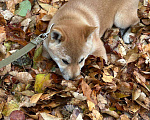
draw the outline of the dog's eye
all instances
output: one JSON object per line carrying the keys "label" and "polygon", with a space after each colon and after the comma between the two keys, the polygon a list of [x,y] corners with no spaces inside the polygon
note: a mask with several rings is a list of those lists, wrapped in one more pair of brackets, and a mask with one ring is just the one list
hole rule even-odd
{"label": "dog's eye", "polygon": [[82,58],[79,63],[80,64],[84,59],[85,58]]}
{"label": "dog's eye", "polygon": [[62,59],[63,63],[65,63],[67,66],[69,64],[67,60]]}

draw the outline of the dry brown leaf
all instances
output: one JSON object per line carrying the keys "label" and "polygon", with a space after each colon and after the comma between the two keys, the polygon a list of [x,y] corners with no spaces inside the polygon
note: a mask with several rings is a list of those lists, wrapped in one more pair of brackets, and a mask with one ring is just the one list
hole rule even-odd
{"label": "dry brown leaf", "polygon": [[124,114],[120,116],[121,120],[130,120],[128,116],[125,114]]}
{"label": "dry brown leaf", "polygon": [[56,107],[60,105],[61,103],[53,101],[51,103],[44,105],[42,105],[42,108],[47,107],[55,108]]}
{"label": "dry brown leaf", "polygon": [[22,72],[13,71],[9,72],[9,74],[16,77],[19,81],[23,83],[27,83],[33,80],[33,78],[30,73],[26,72]]}
{"label": "dry brown leaf", "polygon": [[1,13],[4,17],[5,20],[9,20],[13,17],[13,13],[9,12],[11,11],[6,10],[4,11],[1,12]]}
{"label": "dry brown leaf", "polygon": [[140,55],[138,52],[138,48],[136,46],[135,48],[128,51],[125,57],[125,59],[127,62],[127,64],[133,62],[137,60]]}
{"label": "dry brown leaf", "polygon": [[92,91],[89,85],[83,80],[82,81],[82,88],[84,96],[88,97],[87,98],[87,100],[89,100],[94,103],[96,104],[96,101],[92,100],[91,97]]}
{"label": "dry brown leaf", "polygon": [[92,118],[93,116],[92,120],[103,120],[103,116],[101,115],[99,111],[96,110],[92,110]]}
{"label": "dry brown leaf", "polygon": [[96,107],[94,103],[88,100],[87,99],[87,104],[90,111],[92,111],[92,110],[96,108],[94,107]]}
{"label": "dry brown leaf", "polygon": [[144,77],[139,73],[136,71],[133,72],[133,73],[135,76],[137,82],[139,83],[143,86],[150,92],[150,90],[145,84],[146,80],[145,77]]}
{"label": "dry brown leaf", "polygon": [[111,111],[108,109],[104,109],[106,110],[101,110],[102,113],[105,113],[110,115],[114,117],[115,118],[119,118],[119,116],[115,111]]}
{"label": "dry brown leaf", "polygon": [[138,99],[141,93],[141,91],[142,90],[138,89],[132,92],[132,100],[134,100]]}
{"label": "dry brown leaf", "polygon": [[22,2],[22,0],[9,0],[6,2],[7,8],[8,10],[14,14],[15,10],[15,5],[18,3]]}
{"label": "dry brown leaf", "polygon": [[44,120],[62,120],[62,118],[58,118],[52,115],[45,113],[40,113],[40,114]]}
{"label": "dry brown leaf", "polygon": [[[145,103],[144,103],[138,100],[135,100],[140,106],[137,107],[143,106],[142,107],[148,110],[150,110],[150,106],[149,108],[150,101],[149,104],[147,106]],[[134,107],[133,109],[135,109]],[[135,112],[136,112],[136,111],[135,110]]]}
{"label": "dry brown leaf", "polygon": [[30,98],[30,102],[33,103],[37,103],[40,98],[41,97],[43,93],[37,93],[39,94],[35,94]]}
{"label": "dry brown leaf", "polygon": [[79,94],[78,92],[76,92],[70,91],[75,98],[80,100],[83,101],[87,99],[87,97],[82,95],[84,94],[82,93]]}
{"label": "dry brown leaf", "polygon": [[104,70],[103,77],[104,78],[102,78],[104,82],[112,82],[114,77],[109,74],[107,70]]}

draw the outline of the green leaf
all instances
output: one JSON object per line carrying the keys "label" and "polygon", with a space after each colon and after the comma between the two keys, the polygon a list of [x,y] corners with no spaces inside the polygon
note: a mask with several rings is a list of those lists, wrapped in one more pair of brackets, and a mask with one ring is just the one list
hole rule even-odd
{"label": "green leaf", "polygon": [[15,11],[15,14],[22,16],[26,16],[27,12],[30,11],[31,11],[31,3],[27,0],[23,1],[19,4],[19,9]]}
{"label": "green leaf", "polygon": [[34,52],[33,63],[33,68],[36,69],[37,69],[37,65],[36,65],[38,61],[42,60],[41,59],[42,51],[42,46],[41,46]]}

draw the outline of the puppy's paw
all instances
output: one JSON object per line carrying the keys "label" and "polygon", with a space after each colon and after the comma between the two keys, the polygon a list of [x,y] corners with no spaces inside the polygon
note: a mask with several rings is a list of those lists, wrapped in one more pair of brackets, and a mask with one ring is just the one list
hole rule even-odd
{"label": "puppy's paw", "polygon": [[128,44],[132,42],[133,41],[131,37],[129,36],[135,36],[135,34],[131,32],[131,28],[129,27],[125,29],[120,29],[120,32],[122,37],[124,41],[124,43]]}
{"label": "puppy's paw", "polygon": [[126,32],[123,37],[124,42],[127,44],[131,43],[133,40],[130,36],[135,36],[135,34],[130,32]]}

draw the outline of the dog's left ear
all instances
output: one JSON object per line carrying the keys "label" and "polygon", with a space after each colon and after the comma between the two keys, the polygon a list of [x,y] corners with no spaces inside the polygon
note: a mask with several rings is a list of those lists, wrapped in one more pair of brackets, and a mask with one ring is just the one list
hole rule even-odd
{"label": "dog's left ear", "polygon": [[94,27],[86,25],[85,27],[84,36],[87,40],[88,36],[89,38],[90,36],[97,28],[98,27]]}
{"label": "dog's left ear", "polygon": [[62,35],[59,31],[55,30],[54,29],[51,33],[51,40],[55,42],[60,43],[61,41]]}

